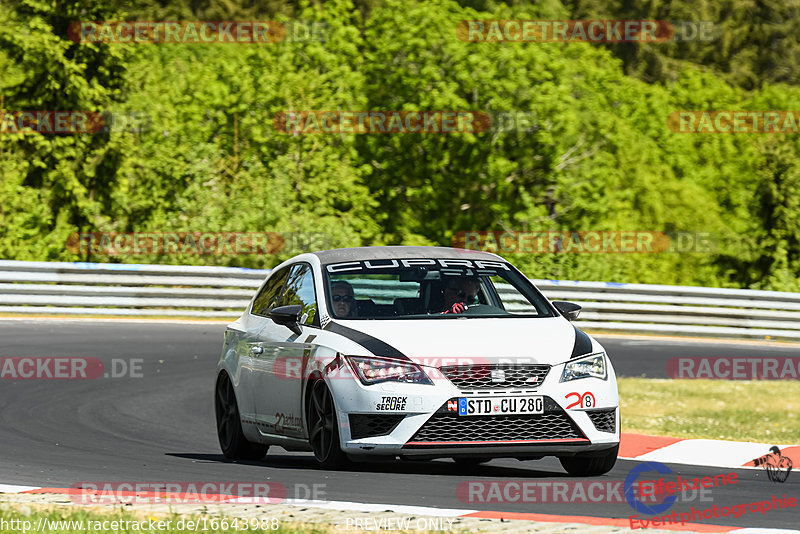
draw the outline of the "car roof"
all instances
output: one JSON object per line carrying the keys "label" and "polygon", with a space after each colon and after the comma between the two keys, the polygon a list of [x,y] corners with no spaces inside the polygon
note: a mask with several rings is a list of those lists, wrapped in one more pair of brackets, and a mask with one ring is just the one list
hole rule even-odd
{"label": "car roof", "polygon": [[400,259],[423,258],[437,259],[439,258],[458,259],[505,261],[497,255],[487,252],[456,248],[444,247],[414,246],[375,246],[373,247],[360,247],[336,249],[323,251],[313,252],[319,259],[322,264],[338,263],[340,262],[385,259]]}

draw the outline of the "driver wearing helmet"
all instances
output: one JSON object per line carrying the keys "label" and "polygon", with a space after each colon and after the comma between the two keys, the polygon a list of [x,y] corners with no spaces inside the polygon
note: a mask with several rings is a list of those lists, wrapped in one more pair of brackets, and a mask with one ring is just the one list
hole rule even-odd
{"label": "driver wearing helmet", "polygon": [[444,314],[451,313],[462,313],[466,310],[468,306],[477,303],[477,297],[480,285],[477,279],[462,276],[449,278],[445,287],[442,292],[445,311],[441,312]]}

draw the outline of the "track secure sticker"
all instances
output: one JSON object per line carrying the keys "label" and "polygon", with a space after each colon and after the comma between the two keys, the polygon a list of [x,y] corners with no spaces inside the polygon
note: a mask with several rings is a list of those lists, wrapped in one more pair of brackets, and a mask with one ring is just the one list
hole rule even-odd
{"label": "track secure sticker", "polygon": [[402,411],[406,409],[407,401],[407,396],[384,396],[379,403],[377,403],[376,409],[379,411]]}

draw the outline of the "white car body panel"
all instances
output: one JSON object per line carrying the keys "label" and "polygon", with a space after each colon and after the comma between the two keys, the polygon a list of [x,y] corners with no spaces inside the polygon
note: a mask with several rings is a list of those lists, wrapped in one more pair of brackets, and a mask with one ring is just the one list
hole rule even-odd
{"label": "white car body panel", "polygon": [[[573,344],[573,327],[561,317],[546,318],[466,318],[455,320],[419,320],[415,319],[393,320],[364,320],[338,321],[341,325],[361,331],[388,343],[416,362],[423,364],[434,359],[461,358],[472,358],[496,361],[557,364],[564,360],[563,354],[569,354]],[[476,331],[491,333],[484,336],[474,336]]]}
{"label": "white car body panel", "polygon": [[[228,326],[218,369],[232,378],[245,437],[255,443],[280,445],[292,450],[309,450],[305,400],[308,378],[313,375],[324,380],[333,395],[339,423],[341,449],[349,454],[424,457],[470,455],[531,457],[607,449],[620,442],[619,400],[613,366],[606,356],[607,379],[584,378],[567,382],[560,381],[566,363],[573,357],[577,331],[564,317],[461,317],[457,318],[345,320],[331,319],[323,284],[323,265],[316,254],[303,254],[279,265],[272,272],[301,261],[312,265],[320,326],[302,326],[300,336],[267,318],[251,314],[253,300],[240,318]],[[409,441],[450,399],[480,396],[514,396],[539,394],[550,398],[576,425],[583,437],[561,441],[529,440],[524,442],[483,440],[409,446]],[[456,364],[532,364],[552,366],[543,382],[525,388],[500,386],[484,394],[458,388],[436,368]],[[434,385],[392,382],[364,386],[356,377],[343,356],[391,356],[370,349],[340,327],[371,337],[401,353],[403,357],[422,366]],[[351,432],[350,415],[405,415],[390,433],[354,439]],[[599,431],[588,417],[589,410],[615,409],[615,432]],[[383,411],[384,397],[406,397],[402,408]],[[592,393],[592,407],[571,406],[577,396]],[[604,352],[603,346],[589,336],[590,349],[581,354]],[[252,352],[254,345],[264,349],[260,355]],[[455,416],[454,423],[471,418]]]}

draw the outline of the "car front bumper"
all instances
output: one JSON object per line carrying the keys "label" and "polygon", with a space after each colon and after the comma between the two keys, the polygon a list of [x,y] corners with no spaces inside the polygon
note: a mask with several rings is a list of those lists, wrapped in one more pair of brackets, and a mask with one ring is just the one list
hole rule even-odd
{"label": "car front bumper", "polygon": [[[465,456],[535,458],[546,456],[568,456],[576,453],[607,450],[619,444],[620,426],[619,402],[615,375],[610,365],[607,379],[585,378],[568,382],[559,382],[565,364],[552,366],[541,384],[530,388],[494,388],[490,390],[462,389],[440,375],[433,385],[388,383],[366,386],[355,380],[333,384],[340,426],[341,448],[350,455],[379,455],[423,458]],[[498,398],[542,395],[544,399],[544,414],[467,416],[459,416],[457,410],[453,410],[453,403],[465,398]]]}

